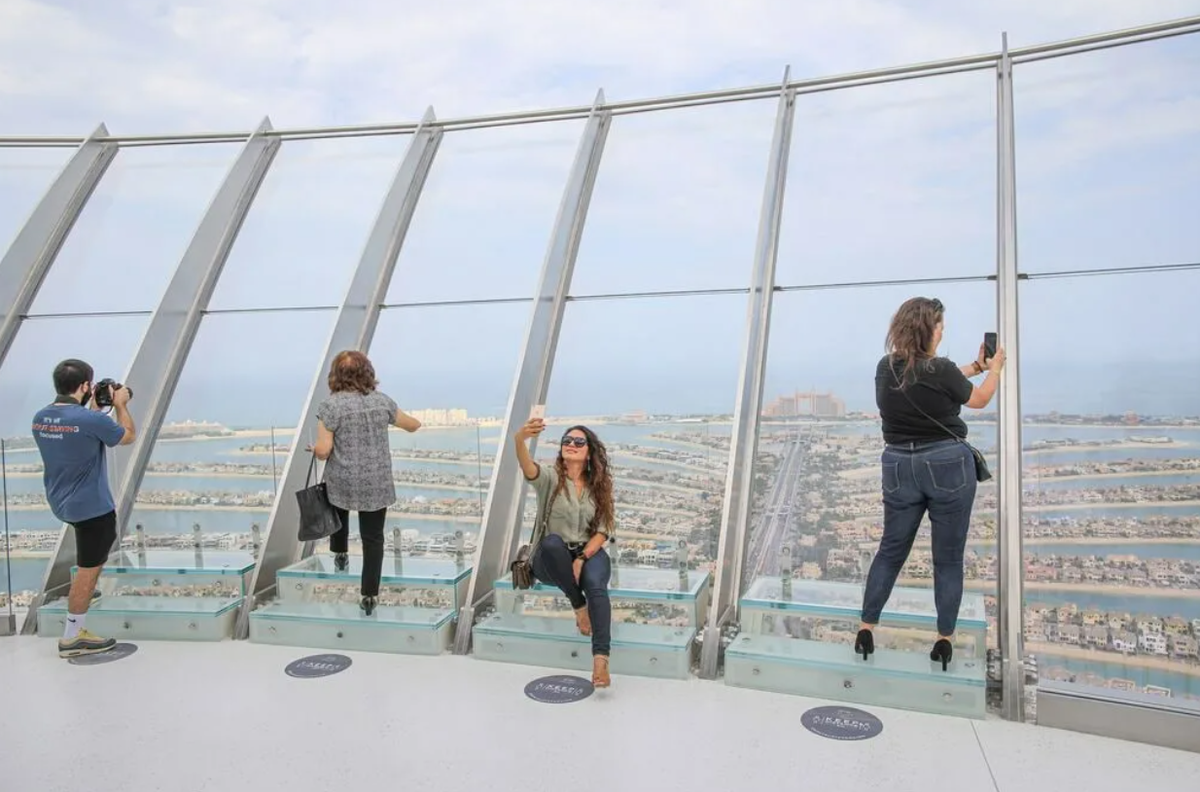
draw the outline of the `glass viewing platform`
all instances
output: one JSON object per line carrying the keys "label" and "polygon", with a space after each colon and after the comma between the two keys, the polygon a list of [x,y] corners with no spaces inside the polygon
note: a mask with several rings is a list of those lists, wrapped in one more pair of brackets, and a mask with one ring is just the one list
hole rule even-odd
{"label": "glass viewing platform", "polygon": [[[119,639],[216,641],[231,637],[238,609],[246,596],[255,560],[249,552],[193,550],[155,550],[123,550],[111,556],[98,583],[99,598],[93,601],[89,609],[88,626],[94,632]],[[66,624],[68,585],[54,591],[38,612],[38,635],[59,638]],[[79,568],[72,566],[72,580]]]}
{"label": "glass viewing platform", "polygon": [[472,568],[453,559],[391,555],[384,558],[380,589],[375,610],[369,616],[358,606],[361,599],[362,556],[351,555],[346,569],[338,571],[333,554],[319,553],[278,571],[275,599],[250,614],[250,639],[255,642],[320,648],[437,655],[450,647],[457,613],[464,599]]}
{"label": "glass viewing platform", "polygon": [[945,671],[927,655],[936,637],[936,614],[932,589],[895,587],[875,631],[875,650],[866,661],[852,651],[860,623],[863,587],[856,584],[766,576],[755,579],[740,601],[742,630],[725,652],[725,678],[726,684],[839,700],[978,718],[986,715],[986,618],[982,594],[963,594],[953,659]]}
{"label": "glass viewing platform", "polygon": [[[712,577],[708,571],[614,566],[609,588],[613,616],[611,669],[614,673],[685,679],[690,673],[695,636],[706,619]],[[579,634],[569,602],[556,587],[538,583],[526,590],[514,589],[510,574],[494,582],[495,612],[473,626],[474,655],[482,659],[590,671],[591,665],[590,638]]]}

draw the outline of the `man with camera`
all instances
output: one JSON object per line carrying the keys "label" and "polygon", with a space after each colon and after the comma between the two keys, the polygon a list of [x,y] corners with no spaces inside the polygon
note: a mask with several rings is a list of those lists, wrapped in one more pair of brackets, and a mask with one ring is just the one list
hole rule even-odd
{"label": "man with camera", "polygon": [[[33,420],[32,432],[43,462],[45,493],[54,517],[72,526],[75,537],[77,570],[69,591],[67,619],[63,638],[59,642],[59,655],[64,658],[107,651],[117,645],[115,639],[99,637],[85,629],[85,619],[101,572],[116,539],[116,512],[108,480],[106,448],[133,443],[136,429],[127,408],[131,390],[109,379],[92,386],[94,371],[87,362],[70,358],[59,363],[52,372],[56,395],[54,402],[38,411]],[[111,406],[115,419],[101,410]]]}

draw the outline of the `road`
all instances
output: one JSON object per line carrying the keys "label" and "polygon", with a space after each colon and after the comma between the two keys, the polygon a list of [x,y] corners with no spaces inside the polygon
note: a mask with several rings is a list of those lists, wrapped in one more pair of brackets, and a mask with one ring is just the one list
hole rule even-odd
{"label": "road", "polygon": [[764,502],[758,523],[754,528],[747,554],[746,577],[747,584],[761,574],[775,575],[779,573],[780,553],[790,525],[806,458],[804,433],[798,432],[789,439],[783,459]]}

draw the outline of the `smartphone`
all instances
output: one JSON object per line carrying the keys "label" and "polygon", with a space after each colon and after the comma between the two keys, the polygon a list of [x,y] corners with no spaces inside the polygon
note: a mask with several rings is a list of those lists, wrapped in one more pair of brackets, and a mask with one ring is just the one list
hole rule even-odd
{"label": "smartphone", "polygon": [[988,360],[995,356],[997,348],[997,334],[993,332],[986,332],[984,336],[985,359]]}
{"label": "smartphone", "polygon": [[543,404],[533,406],[530,415],[530,420],[539,420],[544,421],[545,417],[546,406]]}

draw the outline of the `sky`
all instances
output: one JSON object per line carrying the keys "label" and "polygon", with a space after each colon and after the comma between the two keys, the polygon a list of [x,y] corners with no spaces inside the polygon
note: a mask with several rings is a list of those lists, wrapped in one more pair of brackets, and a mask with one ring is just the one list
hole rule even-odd
{"label": "sky", "polygon": [[[459,2],[452,6],[367,0],[334,6],[312,0],[213,0],[197,3],[6,1],[0,4],[0,135],[85,135],[104,122],[112,134],[251,130],[267,117],[275,128],[418,120],[428,106],[441,118],[590,103],[601,87],[610,101],[777,82],[788,64],[799,79],[995,50],[1004,30],[1015,47],[1199,14],[1198,0],[1067,0],[1060,3],[851,0],[842,3],[744,2]],[[801,96],[797,103],[776,281],[789,287],[986,275],[995,273],[995,77],[983,71]],[[1015,76],[1019,263],[1028,274],[1200,261],[1200,34],[1018,66]],[[415,303],[531,296],[584,124],[582,120],[447,133],[440,147],[390,284],[385,310],[370,351],[385,389],[407,408],[462,406],[475,414],[501,415],[507,403],[532,304],[420,306]],[[169,419],[209,419],[238,424],[295,425],[342,295],[409,140],[400,136],[284,142],[221,275],[169,411]],[[608,136],[571,287],[572,296],[746,287],[750,276],[777,102],[769,99],[617,117]],[[123,378],[163,291],[241,144],[124,148],[113,162],[60,253],[0,370],[0,436],[27,433],[27,414],[48,399],[52,365],[64,356],[85,357],[105,376]],[[1020,287],[1022,404],[1029,411],[1200,414],[1200,332],[1194,319],[1200,269],[1183,272],[1028,280]],[[549,413],[730,412],[737,389],[747,305],[745,294],[573,300],[567,307],[548,399]],[[949,306],[943,353],[965,363],[996,324],[994,285],[981,281],[801,290],[776,295],[770,337],[766,399],[795,390],[833,390],[853,409],[873,408],[872,375],[891,313],[910,295],[938,296]],[[0,251],[5,249],[72,151],[0,147]],[[252,308],[309,308],[264,314],[220,313]]]}

